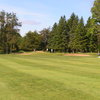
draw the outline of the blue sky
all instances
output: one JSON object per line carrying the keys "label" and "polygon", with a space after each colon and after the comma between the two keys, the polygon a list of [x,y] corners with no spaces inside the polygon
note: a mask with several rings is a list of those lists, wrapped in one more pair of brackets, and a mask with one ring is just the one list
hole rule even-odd
{"label": "blue sky", "polygon": [[15,12],[17,15],[19,19],[22,23],[21,31],[21,35],[26,35],[24,34],[31,30],[32,31],[36,30],[39,31],[43,29],[44,28],[46,28],[53,25],[55,23],[53,22],[58,22],[59,18],[64,15],[66,15],[67,20],[74,11],[79,17],[83,16],[85,20],[86,23],[87,18],[92,15],[91,14],[90,10],[93,5],[94,0],[0,0],[0,10],[4,10],[8,12]]}

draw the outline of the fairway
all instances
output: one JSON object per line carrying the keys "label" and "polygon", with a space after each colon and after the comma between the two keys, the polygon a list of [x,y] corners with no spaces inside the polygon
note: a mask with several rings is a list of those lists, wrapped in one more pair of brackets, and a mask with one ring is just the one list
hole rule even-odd
{"label": "fairway", "polygon": [[82,57],[72,56],[63,56],[63,54],[58,54],[40,53],[42,54],[24,55],[0,55],[0,100],[100,100],[100,59],[95,56]]}

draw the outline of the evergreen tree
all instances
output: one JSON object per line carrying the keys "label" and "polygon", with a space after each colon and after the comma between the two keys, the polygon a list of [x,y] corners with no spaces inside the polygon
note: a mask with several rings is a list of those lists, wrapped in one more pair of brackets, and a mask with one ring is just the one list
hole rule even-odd
{"label": "evergreen tree", "polygon": [[75,42],[76,36],[76,34],[75,34],[79,21],[78,15],[77,17],[73,12],[72,14],[69,20],[68,19],[69,32],[69,47],[71,51],[75,52],[76,46]]}
{"label": "evergreen tree", "polygon": [[60,18],[62,19],[59,20],[57,31],[58,39],[60,39],[56,42],[57,44],[55,45],[58,45],[58,49],[61,51],[63,51],[67,50],[68,46],[68,44],[67,40],[68,42],[67,37],[68,35],[67,30],[66,21],[66,17],[64,16]]}
{"label": "evergreen tree", "polygon": [[95,22],[93,18],[89,17],[87,23],[85,27],[86,29],[87,43],[86,47],[87,45],[87,51],[90,52],[95,52],[97,49],[97,35],[95,33],[95,28],[96,30],[95,26]]}
{"label": "evergreen tree", "polygon": [[75,49],[78,53],[78,51],[81,52],[86,52],[86,34],[84,25],[84,21],[83,18],[81,18],[77,27],[75,35],[75,42],[74,40],[75,44]]}
{"label": "evergreen tree", "polygon": [[94,4],[91,10],[93,15],[93,19],[94,17],[96,21],[99,25],[100,23],[100,0],[95,0],[94,3]]}
{"label": "evergreen tree", "polygon": [[58,25],[55,23],[52,29],[51,36],[50,37],[49,44],[50,48],[58,51],[66,51],[68,48],[68,35],[67,28],[66,17],[64,16],[60,18]]}
{"label": "evergreen tree", "polygon": [[49,49],[53,49],[56,50],[57,49],[57,45],[55,45],[56,43],[57,40],[58,42],[57,37],[57,23],[55,23],[52,28],[52,32],[51,30],[48,42],[48,47]]}
{"label": "evergreen tree", "polygon": [[94,4],[91,10],[92,12],[92,16],[96,23],[95,22],[96,26],[96,31],[98,38],[98,52],[100,55],[100,0],[95,0],[94,3]]}

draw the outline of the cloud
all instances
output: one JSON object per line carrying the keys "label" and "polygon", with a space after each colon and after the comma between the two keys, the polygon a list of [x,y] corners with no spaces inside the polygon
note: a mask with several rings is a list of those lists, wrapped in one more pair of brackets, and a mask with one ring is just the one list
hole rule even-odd
{"label": "cloud", "polygon": [[40,25],[41,23],[36,21],[30,20],[22,20],[22,24],[31,25]]}
{"label": "cloud", "polygon": [[11,6],[4,4],[0,4],[0,10],[4,10],[8,12],[13,12],[19,15],[25,15],[32,16],[41,17],[45,17],[47,15],[45,14],[35,12],[31,12],[24,8],[19,7]]}
{"label": "cloud", "polygon": [[[37,29],[38,30],[40,30],[45,27],[48,26],[49,21],[48,20],[50,19],[50,15],[48,14],[49,13],[44,11],[48,9],[43,5],[42,4],[37,2],[35,3],[28,2],[28,5],[27,2],[24,2],[24,4],[19,4],[19,5],[14,3],[14,4],[9,2],[9,1],[6,2],[1,2],[0,5],[0,11],[5,10],[7,12],[12,12],[16,13],[17,16],[19,20],[19,22],[22,22],[22,27],[20,27],[21,32],[20,30],[21,35],[23,35],[29,31],[29,30],[33,30],[33,31]],[[22,0],[24,1],[26,0]]]}

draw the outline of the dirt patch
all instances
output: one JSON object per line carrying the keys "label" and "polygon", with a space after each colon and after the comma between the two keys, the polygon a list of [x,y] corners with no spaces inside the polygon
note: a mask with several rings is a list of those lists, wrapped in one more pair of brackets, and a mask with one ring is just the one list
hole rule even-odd
{"label": "dirt patch", "polygon": [[46,53],[43,51],[36,51],[36,53]]}
{"label": "dirt patch", "polygon": [[91,55],[85,54],[65,54],[65,56],[89,56]]}
{"label": "dirt patch", "polygon": [[34,53],[15,53],[18,55],[32,55]]}
{"label": "dirt patch", "polygon": [[31,55],[40,53],[44,53],[44,51],[37,51],[33,52],[28,52],[20,53],[16,53],[14,54],[21,55]]}

